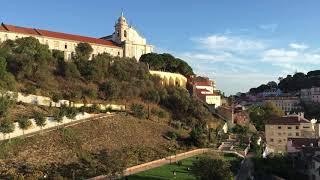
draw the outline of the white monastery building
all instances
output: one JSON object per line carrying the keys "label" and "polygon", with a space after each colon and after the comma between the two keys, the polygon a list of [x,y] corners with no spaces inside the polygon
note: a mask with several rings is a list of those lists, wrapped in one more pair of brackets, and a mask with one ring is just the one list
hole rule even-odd
{"label": "white monastery building", "polygon": [[40,43],[48,45],[50,49],[59,50],[64,52],[65,59],[67,60],[71,59],[73,53],[75,53],[75,48],[77,44],[83,42],[88,43],[93,47],[92,57],[99,54],[104,53],[108,53],[114,56],[127,57],[139,59],[141,55],[153,52],[153,46],[147,44],[146,39],[141,36],[133,27],[128,24],[125,18],[122,13],[115,25],[115,31],[112,35],[100,38],[96,38],[77,35],[63,33],[50,31],[33,28],[28,28],[15,26],[2,23],[0,27],[0,42],[8,40],[13,40],[24,37],[33,37],[39,40]]}

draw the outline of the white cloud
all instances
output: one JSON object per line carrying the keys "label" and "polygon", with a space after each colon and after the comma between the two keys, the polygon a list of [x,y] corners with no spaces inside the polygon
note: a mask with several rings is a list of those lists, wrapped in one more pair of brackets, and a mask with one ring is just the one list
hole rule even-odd
{"label": "white cloud", "polygon": [[215,51],[219,50],[222,51],[229,51],[240,52],[254,50],[260,50],[265,48],[267,46],[261,41],[235,36],[221,35],[210,35],[210,36],[198,38],[194,38],[192,39],[202,47],[208,50]]}
{"label": "white cloud", "polygon": [[258,27],[261,29],[269,31],[274,32],[276,32],[274,31],[278,28],[278,24],[263,24]]}
{"label": "white cloud", "polygon": [[197,53],[185,52],[187,53],[183,53],[180,55],[182,59],[185,59],[194,61],[203,60],[207,61],[218,62],[225,61],[231,58],[232,56],[232,54],[226,52],[216,53]]}
{"label": "white cloud", "polygon": [[304,44],[294,43],[290,43],[289,46],[290,47],[294,49],[300,50],[304,50],[310,48],[308,46]]}
{"label": "white cloud", "polygon": [[286,62],[294,60],[295,58],[299,56],[299,53],[297,51],[293,51],[282,49],[272,49],[265,51],[262,55],[262,59],[263,61],[280,62]]}

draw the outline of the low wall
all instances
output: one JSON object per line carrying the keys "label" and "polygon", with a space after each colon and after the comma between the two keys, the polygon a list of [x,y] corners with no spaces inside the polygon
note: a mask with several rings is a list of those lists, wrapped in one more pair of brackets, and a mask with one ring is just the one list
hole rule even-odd
{"label": "low wall", "polygon": [[[67,124],[71,122],[75,122],[83,120],[88,118],[92,118],[97,116],[96,114],[80,113],[76,115],[77,116],[73,119],[70,119],[66,117],[63,117],[63,121],[60,123],[56,123],[58,122],[54,121],[53,117],[47,117],[46,120],[46,124],[42,129],[43,130],[55,127],[62,125]],[[0,141],[3,140],[20,136],[24,135],[23,134],[23,130],[19,128],[19,127],[18,123],[14,123],[15,127],[15,128],[14,132],[7,134],[0,133]],[[35,119],[30,119],[32,123],[32,124],[29,129],[25,130],[24,133],[26,135],[33,133],[35,133],[42,130],[41,129],[41,128],[37,126],[34,120]]]}
{"label": "low wall", "polygon": [[[85,106],[89,107],[93,105],[94,104],[86,104],[86,105],[82,103],[75,103],[71,101],[67,100],[60,100],[57,102],[55,102],[49,97],[35,95],[29,94],[31,95],[26,95],[22,93],[18,92],[7,91],[5,94],[11,97],[17,101],[18,102],[19,102],[36,105],[52,107],[57,107],[66,106],[79,108]],[[97,104],[98,108],[99,108],[102,110],[107,110],[120,111],[124,111],[125,109],[125,105],[107,104]]]}

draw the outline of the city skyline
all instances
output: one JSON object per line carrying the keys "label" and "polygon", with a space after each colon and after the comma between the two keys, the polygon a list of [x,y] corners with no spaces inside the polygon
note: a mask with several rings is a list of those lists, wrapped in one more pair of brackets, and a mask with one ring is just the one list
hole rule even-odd
{"label": "city skyline", "polygon": [[170,53],[187,61],[198,75],[208,76],[216,81],[218,89],[229,94],[233,94],[239,91],[245,92],[250,88],[287,75],[299,71],[305,72],[317,69],[320,62],[320,47],[316,37],[320,35],[320,27],[316,25],[317,11],[320,3],[316,1],[310,1],[302,3],[297,1],[279,1],[257,2],[253,1],[231,2],[206,1],[204,4],[193,1],[183,3],[166,1],[147,3],[150,1],[141,1],[137,2],[123,1],[116,3],[109,3],[97,0],[90,3],[81,1],[65,2],[60,0],[44,4],[37,0],[26,2],[20,2],[16,0],[10,1],[5,0],[0,15],[1,22],[22,26],[40,28],[62,32],[97,37],[101,37],[112,33],[115,21],[123,9],[128,21],[152,44],[156,46],[156,52],[163,53]]}

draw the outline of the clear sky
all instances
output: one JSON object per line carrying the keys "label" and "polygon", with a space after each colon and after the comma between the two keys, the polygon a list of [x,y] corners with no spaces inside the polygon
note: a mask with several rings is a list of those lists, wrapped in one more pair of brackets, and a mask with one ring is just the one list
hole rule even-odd
{"label": "clear sky", "polygon": [[217,87],[228,94],[240,91],[246,92],[249,88],[271,80],[276,80],[281,76],[299,71],[305,72],[312,70],[319,69],[320,61],[320,0],[314,0],[218,0],[120,0],[116,1],[98,0],[18,0],[1,0],[0,21],[10,24],[22,26],[41,28],[57,31],[97,37],[108,35],[112,33],[114,24],[123,7],[127,19],[151,44],[155,45],[157,52],[168,52],[185,60],[189,63],[197,74],[207,76],[217,81]]}

